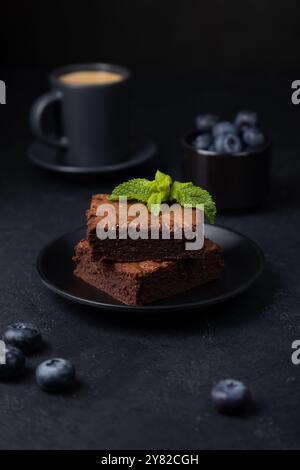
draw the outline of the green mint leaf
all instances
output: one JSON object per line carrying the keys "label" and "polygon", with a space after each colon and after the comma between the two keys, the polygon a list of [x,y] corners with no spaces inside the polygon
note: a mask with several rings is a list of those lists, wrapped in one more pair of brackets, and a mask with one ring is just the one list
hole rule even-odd
{"label": "green mint leaf", "polygon": [[153,186],[153,182],[150,181],[144,178],[135,178],[137,179],[132,179],[119,185],[115,187],[108,199],[112,201],[118,200],[121,196],[122,197],[126,196],[128,199],[132,199],[147,203],[151,195],[155,190]]}
{"label": "green mint leaf", "polygon": [[216,214],[216,206],[210,194],[205,190],[197,186],[190,182],[182,183],[175,181],[172,186],[171,191],[171,199],[177,201],[181,206],[188,205],[194,207],[198,204],[204,204],[204,214],[209,223],[214,223],[215,218]]}
{"label": "green mint leaf", "polygon": [[170,193],[170,189],[172,184],[172,178],[168,175],[163,173],[158,170],[157,169],[155,176],[155,181],[157,188],[158,192],[162,193],[161,194],[161,200],[164,202],[169,200]]}
{"label": "green mint leaf", "polygon": [[195,185],[191,182],[181,183],[177,181],[172,183],[172,177],[157,170],[154,181],[143,178],[132,179],[117,186],[114,189],[108,199],[114,201],[126,196],[130,200],[136,200],[147,204],[148,210],[157,215],[160,213],[160,205],[164,202],[171,202],[175,201],[183,206],[188,205],[195,208],[197,204],[204,204],[204,214],[209,223],[214,223],[216,212],[216,206],[210,194],[205,190]]}
{"label": "green mint leaf", "polygon": [[160,192],[156,192],[152,194],[151,195],[148,200],[147,206],[149,211],[153,213],[155,215],[159,215],[160,211],[160,206],[162,202],[162,197]]}

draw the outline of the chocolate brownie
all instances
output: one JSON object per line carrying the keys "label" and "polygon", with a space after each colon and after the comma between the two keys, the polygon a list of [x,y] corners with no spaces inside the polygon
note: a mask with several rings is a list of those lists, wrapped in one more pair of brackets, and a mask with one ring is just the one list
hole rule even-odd
{"label": "chocolate brownie", "polygon": [[220,277],[223,263],[217,256],[213,257],[206,261],[205,259],[196,259],[177,261],[149,261],[124,263],[107,261],[92,261],[91,249],[87,240],[82,240],[75,248],[75,254],[74,259],[76,266],[74,274],[87,283],[103,291],[118,300],[128,305],[143,305],[190,289]]}
{"label": "chocolate brownie", "polygon": [[[108,201],[106,194],[97,194],[92,197],[91,205],[86,214],[87,218],[87,239],[91,247],[91,254],[94,261],[102,260],[106,259],[115,261],[126,262],[133,262],[147,260],[175,260],[201,258],[201,259],[215,255],[220,249],[216,244],[206,239],[203,248],[198,250],[186,250],[186,238],[175,239],[173,235],[174,231],[174,217],[171,213],[170,224],[170,239],[162,239],[162,217],[159,218],[159,239],[151,239],[150,236],[151,227],[149,230],[149,235],[148,239],[142,239],[132,240],[131,238],[121,239],[119,237],[120,228],[119,213],[119,203]],[[97,208],[104,204],[110,204],[116,209],[116,225],[109,228],[116,230],[116,239],[107,238],[103,240],[97,237],[97,225],[104,216],[97,216]],[[195,232],[196,220],[196,213],[193,208],[192,219],[192,228]],[[128,224],[135,218],[128,216],[127,221],[123,222],[127,230]],[[128,200],[128,208],[134,203]],[[150,228],[150,212],[147,216]]]}

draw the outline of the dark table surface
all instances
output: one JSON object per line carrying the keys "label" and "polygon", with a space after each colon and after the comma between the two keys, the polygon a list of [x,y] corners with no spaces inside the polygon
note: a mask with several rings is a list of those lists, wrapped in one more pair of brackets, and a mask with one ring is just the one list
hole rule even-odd
{"label": "dark table surface", "polygon": [[[1,226],[0,241],[0,331],[13,321],[33,321],[39,325],[46,340],[46,347],[40,355],[30,357],[24,379],[0,385],[0,449],[298,449],[300,430],[300,368],[291,363],[292,341],[300,339],[299,264],[299,227],[300,185],[299,133],[300,111],[290,102],[290,83],[295,76],[276,74],[192,74],[166,73],[136,74],[134,90],[134,125],[137,132],[152,136],[159,144],[159,157],[153,166],[180,176],[180,135],[191,126],[196,111],[218,112],[226,118],[241,108],[250,108],[258,111],[274,142],[272,185],[269,198],[260,210],[234,214],[218,214],[217,223],[241,231],[258,243],[265,253],[267,264],[263,276],[248,292],[233,300],[207,310],[156,315],[130,315],[91,309],[71,303],[50,293],[40,282],[35,265],[37,254],[47,242],[82,225],[91,194],[109,191],[117,182],[131,175],[116,175],[112,178],[101,177],[93,181],[73,181],[38,170],[27,161],[26,150],[30,137],[27,125],[28,108],[32,100],[47,88],[46,70],[1,70],[7,85],[7,104],[0,109],[1,136],[0,141],[1,162],[0,181]],[[209,395],[213,382],[226,377],[238,378],[249,385],[256,403],[249,415],[235,418],[219,415],[211,406]],[[53,356],[69,357],[77,367],[79,383],[71,392],[58,396],[48,395],[39,390],[34,381],[34,369],[41,360]],[[151,176],[150,168],[140,168],[140,176]]]}

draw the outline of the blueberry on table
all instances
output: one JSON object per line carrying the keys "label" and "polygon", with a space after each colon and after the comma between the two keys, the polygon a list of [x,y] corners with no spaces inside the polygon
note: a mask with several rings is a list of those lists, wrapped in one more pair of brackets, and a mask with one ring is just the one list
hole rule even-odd
{"label": "blueberry on table", "polygon": [[265,137],[261,130],[257,128],[246,128],[243,132],[243,140],[246,145],[250,148],[257,148],[263,146],[265,142]]}
{"label": "blueberry on table", "polygon": [[235,120],[235,124],[238,128],[249,127],[254,127],[258,125],[258,118],[256,113],[251,111],[240,111],[236,116]]}
{"label": "blueberry on table", "polygon": [[20,375],[24,367],[25,363],[25,357],[22,351],[16,347],[9,345],[5,345],[5,364],[0,363],[0,379],[9,379],[14,378]]}
{"label": "blueberry on table", "polygon": [[40,388],[48,392],[59,392],[64,390],[68,388],[73,384],[75,377],[75,368],[73,364],[68,360],[60,358],[52,358],[54,359],[49,359],[43,362],[37,367],[36,372],[36,381]]}
{"label": "blueberry on table", "polygon": [[5,342],[21,349],[25,354],[28,353],[34,352],[41,348],[42,344],[42,337],[40,332],[36,326],[30,323],[22,323],[20,322],[9,325],[3,336]]}
{"label": "blueberry on table", "polygon": [[243,411],[250,401],[251,397],[249,390],[242,382],[236,380],[230,379],[226,379],[218,382],[212,389],[211,394],[212,401],[215,406],[220,412],[228,414]]}
{"label": "blueberry on table", "polygon": [[195,120],[195,128],[202,132],[207,132],[211,131],[215,124],[219,121],[219,117],[215,115],[209,114],[201,114],[203,115],[198,115]]}
{"label": "blueberry on table", "polygon": [[240,139],[236,134],[233,134],[229,133],[231,134],[226,134],[220,135],[216,138],[214,143],[216,151],[219,153],[236,153],[241,151],[242,149],[242,143]]}
{"label": "blueberry on table", "polygon": [[211,143],[212,139],[211,134],[207,133],[205,133],[197,136],[194,140],[192,144],[195,149],[198,150],[204,150],[208,149]]}
{"label": "blueberry on table", "polygon": [[231,134],[236,134],[239,132],[238,131],[235,125],[231,122],[227,121],[217,123],[213,128],[212,131],[214,138],[217,138],[218,136],[230,133]]}

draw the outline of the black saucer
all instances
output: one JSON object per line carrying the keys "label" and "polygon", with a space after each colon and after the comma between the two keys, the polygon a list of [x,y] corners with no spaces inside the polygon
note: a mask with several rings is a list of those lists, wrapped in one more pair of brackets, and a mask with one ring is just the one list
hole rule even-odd
{"label": "black saucer", "polygon": [[38,272],[44,284],[52,291],[70,300],[87,305],[104,309],[128,311],[155,312],[183,310],[190,308],[198,308],[223,302],[236,296],[246,290],[255,282],[262,272],[264,265],[264,256],[260,248],[252,241],[243,235],[226,228],[214,225],[205,225],[205,235],[220,245],[223,251],[225,266],[222,278],[208,284],[157,302],[141,307],[128,306],[121,303],[104,293],[80,280],[73,275],[74,266],[72,259],[75,244],[81,239],[85,237],[86,229],[82,228],[63,236],[47,245],[40,253],[37,262]]}
{"label": "black saucer", "polygon": [[65,158],[67,150],[63,150],[52,147],[42,143],[39,141],[35,141],[28,147],[28,156],[31,162],[38,166],[38,167],[49,171],[72,175],[96,175],[107,174],[127,170],[138,166],[145,163],[153,157],[157,150],[155,143],[149,139],[141,139],[133,140],[131,154],[127,160],[118,164],[102,166],[72,166],[64,164]]}

